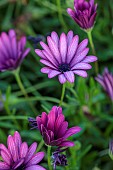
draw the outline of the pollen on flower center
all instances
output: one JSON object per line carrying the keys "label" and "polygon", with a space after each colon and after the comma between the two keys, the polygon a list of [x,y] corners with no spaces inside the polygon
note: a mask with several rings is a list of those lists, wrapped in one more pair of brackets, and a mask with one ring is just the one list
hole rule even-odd
{"label": "pollen on flower center", "polygon": [[59,71],[63,73],[64,72],[72,70],[70,69],[70,65],[66,63],[63,63],[59,65]]}

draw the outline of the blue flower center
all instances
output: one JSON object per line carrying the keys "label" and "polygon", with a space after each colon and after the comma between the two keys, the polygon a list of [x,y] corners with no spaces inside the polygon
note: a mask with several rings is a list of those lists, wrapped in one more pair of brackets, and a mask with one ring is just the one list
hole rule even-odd
{"label": "blue flower center", "polygon": [[70,69],[70,65],[65,63],[63,63],[59,65],[59,71],[63,73],[64,72],[72,70]]}

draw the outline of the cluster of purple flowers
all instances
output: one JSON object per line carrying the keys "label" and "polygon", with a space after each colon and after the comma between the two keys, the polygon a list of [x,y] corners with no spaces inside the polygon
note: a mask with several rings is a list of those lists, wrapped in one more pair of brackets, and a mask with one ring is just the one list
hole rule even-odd
{"label": "cluster of purple flowers", "polygon": [[[84,39],[83,41],[79,43],[79,35],[74,35],[73,31],[69,31],[67,34],[63,33],[59,37],[57,33],[53,31],[50,36],[47,37],[47,44],[41,41],[40,44],[43,49],[42,50],[38,49],[35,50],[36,54],[42,59],[39,61],[45,65],[41,70],[42,73],[48,74],[48,78],[52,78],[58,76],[59,81],[62,85],[67,81],[74,84],[75,78],[75,74],[83,77],[87,77],[87,73],[86,71],[92,68],[90,64],[91,62],[95,62],[97,59],[97,57],[92,55],[88,55],[89,48],[87,48],[88,43],[88,39]],[[66,140],[67,138],[81,131],[81,129],[78,125],[68,129],[68,123],[63,115],[61,107],[53,106],[48,115],[45,111],[39,116],[36,117],[36,119],[30,118],[29,121],[33,128],[37,128],[40,132],[46,145],[51,146],[56,146],[57,150],[52,155],[54,169],[56,169],[56,165],[67,165],[67,161],[66,156],[61,152],[65,151],[61,148],[66,148],[74,146],[74,142]],[[16,131],[13,136],[9,135],[7,141],[7,147],[0,143],[0,156],[3,158],[0,162],[0,170],[44,170],[45,168],[37,164],[44,158],[44,152],[35,153],[37,146],[38,145],[34,142],[29,148],[27,142],[22,142],[20,134]],[[10,30],[8,33],[2,32],[0,36],[0,70],[1,72],[5,71],[10,70],[10,71],[18,69],[24,58],[26,57],[30,50],[29,48],[25,48],[26,42],[26,37],[24,36],[20,38],[20,40],[17,39],[16,33],[14,30]],[[74,0],[74,10],[68,8],[67,11],[68,13],[82,29],[88,30],[91,29],[94,25],[96,14],[97,4],[95,5],[93,0],[91,0],[88,2],[84,0]],[[103,76],[99,75],[95,79],[100,83],[113,102],[113,74],[109,73],[108,69],[105,69]],[[40,41],[41,39],[33,37],[29,37],[29,39],[36,43]]]}

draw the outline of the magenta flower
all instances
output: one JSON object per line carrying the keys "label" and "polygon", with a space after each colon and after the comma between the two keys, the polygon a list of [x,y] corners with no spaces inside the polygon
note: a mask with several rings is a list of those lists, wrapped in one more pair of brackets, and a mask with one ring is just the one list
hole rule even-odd
{"label": "magenta flower", "polygon": [[[74,146],[74,142],[68,141],[67,142],[67,138],[81,131],[81,128],[77,126],[73,127],[69,129],[68,128],[68,123],[69,122],[65,121],[65,118],[62,112],[62,108],[60,107],[54,106],[51,110],[48,115],[44,112],[42,112],[42,115],[36,117],[37,126],[46,144],[52,146],[66,147],[70,147]],[[32,124],[32,120],[31,118],[31,122],[29,118],[29,120]],[[36,124],[35,127],[36,129]],[[34,121],[33,122],[34,124]]]}
{"label": "magenta flower", "polygon": [[105,68],[102,76],[100,75],[97,76],[96,79],[101,85],[104,89],[112,101],[113,101],[113,74],[109,72],[107,68]]}
{"label": "magenta flower", "polygon": [[29,48],[25,49],[26,42],[26,38],[24,35],[18,42],[15,31],[13,30],[9,30],[8,34],[7,34],[4,32],[1,33],[0,40],[0,71],[13,70],[17,69],[20,65],[25,57],[29,52],[30,50]]}
{"label": "magenta flower", "polygon": [[42,74],[43,73],[49,74],[47,75],[49,76],[47,77],[52,78],[58,75],[59,80],[61,84],[66,83],[64,82],[68,81],[71,83],[75,82],[74,81],[74,74],[76,74],[83,77],[87,77],[87,73],[86,70],[91,69],[91,65],[89,63],[97,60],[97,57],[93,56],[86,56],[89,50],[90,49],[86,47],[88,43],[88,41],[87,39],[83,40],[79,45],[79,39],[78,35],[74,36],[72,31],[69,31],[67,35],[64,33],[61,34],[60,39],[58,36],[56,32],[52,32],[50,37],[49,35],[47,38],[48,45],[47,46],[44,42],[40,42],[41,46],[42,46],[43,50],[36,49],[35,51],[41,58],[40,62],[44,64],[46,66],[41,69]]}
{"label": "magenta flower", "polygon": [[22,143],[20,134],[17,131],[16,133],[15,131],[14,136],[9,135],[7,141],[8,148],[4,147],[6,146],[2,144],[0,144],[0,155],[3,161],[0,161],[0,170],[44,170],[46,169],[41,166],[37,165],[43,158],[44,156],[44,152],[39,152],[35,154],[36,148],[37,148],[37,144],[34,142],[28,149],[28,146],[26,142],[24,142]]}
{"label": "magenta flower", "polygon": [[97,4],[94,4],[94,0],[89,0],[89,2],[88,2],[85,0],[74,0],[74,10],[73,10],[69,8],[67,10],[68,13],[81,28],[87,30],[87,29],[91,29],[94,25],[95,19],[97,12],[96,13],[97,8]]}

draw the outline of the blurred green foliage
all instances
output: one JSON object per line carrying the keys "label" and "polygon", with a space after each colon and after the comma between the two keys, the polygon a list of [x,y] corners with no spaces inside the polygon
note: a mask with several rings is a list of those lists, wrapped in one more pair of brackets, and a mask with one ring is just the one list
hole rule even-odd
{"label": "blurred green foliage", "polygon": [[[74,87],[67,86],[65,98],[63,104],[63,111],[70,126],[78,125],[82,127],[82,132],[75,136],[71,137],[71,140],[75,141],[76,146],[67,150],[67,154],[69,165],[66,170],[113,170],[113,164],[108,155],[108,145],[109,141],[113,136],[113,108],[110,101],[98,83],[94,80],[94,68],[89,72],[89,76],[86,80],[77,76]],[[32,43],[28,41],[27,46],[31,47],[31,51],[22,64],[20,74],[28,95],[30,96],[29,101],[33,104],[37,111],[37,115],[34,114],[29,106],[27,101],[22,94],[12,74],[8,72],[0,73],[0,98],[4,105],[4,109],[0,113],[0,142],[6,143],[7,135],[12,134],[16,129],[20,132],[24,140],[26,140],[29,144],[34,141],[41,142],[41,136],[37,130],[30,130],[27,119],[29,117],[35,117],[43,111],[49,111],[53,105],[58,105],[61,93],[61,86],[58,82],[57,78],[52,79],[48,79],[47,76],[40,72],[41,66],[39,59],[35,53],[34,48]],[[24,34],[27,36],[31,35],[35,36],[39,34],[46,36],[53,30],[59,33],[73,30],[75,34],[79,34],[81,41],[88,36],[74,23],[74,22],[67,13],[66,10],[69,7],[73,8],[73,0],[61,0],[59,5],[57,0],[0,0],[0,31],[7,31],[12,28],[14,28],[19,36]],[[98,13],[93,33],[93,37],[96,50],[99,61],[99,69],[101,73],[106,65],[113,72],[113,0],[97,0],[98,6]],[[46,157],[45,160],[42,164],[47,168]],[[46,152],[46,147],[41,148]],[[65,169],[64,167],[60,167],[57,169]],[[6,100],[2,99],[5,94]]]}

